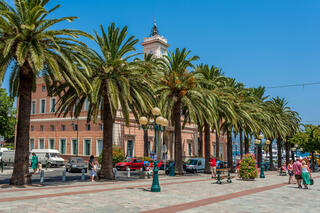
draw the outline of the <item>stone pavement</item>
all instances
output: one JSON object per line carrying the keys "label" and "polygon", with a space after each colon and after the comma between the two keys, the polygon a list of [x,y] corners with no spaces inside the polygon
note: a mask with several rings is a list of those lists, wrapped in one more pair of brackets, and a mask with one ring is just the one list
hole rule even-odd
{"label": "stone pavement", "polygon": [[[266,172],[266,178],[253,181],[244,181],[236,179],[230,184],[226,183],[219,185],[207,175],[175,177],[160,177],[161,193],[153,193],[149,191],[152,180],[123,181],[111,182],[79,182],[68,185],[60,186],[47,186],[43,187],[39,186],[18,189],[8,188],[4,188],[0,189],[0,212],[10,212],[19,213],[30,212],[34,213],[41,212],[144,212],[208,212],[320,212],[320,179],[315,179],[315,185],[311,186],[309,190],[299,189],[294,185],[286,185],[287,177],[279,176],[274,172]],[[315,177],[320,175],[319,173],[312,175]]]}

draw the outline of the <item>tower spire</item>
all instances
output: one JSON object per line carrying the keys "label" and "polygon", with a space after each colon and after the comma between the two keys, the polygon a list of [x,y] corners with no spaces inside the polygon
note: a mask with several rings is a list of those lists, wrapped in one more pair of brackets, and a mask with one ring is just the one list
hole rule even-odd
{"label": "tower spire", "polygon": [[151,32],[150,36],[160,35],[156,24],[156,19],[155,17],[154,22]]}

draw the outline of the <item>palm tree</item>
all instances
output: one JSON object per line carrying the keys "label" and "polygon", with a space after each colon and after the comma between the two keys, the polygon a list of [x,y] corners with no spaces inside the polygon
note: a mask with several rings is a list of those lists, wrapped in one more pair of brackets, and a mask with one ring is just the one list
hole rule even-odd
{"label": "palm tree", "polygon": [[103,122],[103,141],[102,164],[100,178],[107,179],[113,179],[112,171],[113,167],[112,160],[112,152],[113,124],[116,118],[117,110],[120,110],[128,126],[130,120],[129,113],[130,109],[137,121],[140,113],[149,112],[154,102],[152,88],[146,79],[144,72],[141,68],[139,61],[128,62],[129,59],[136,55],[131,53],[135,50],[135,45],[139,41],[132,36],[126,39],[127,31],[127,26],[121,29],[116,27],[113,22],[108,28],[107,34],[101,25],[101,36],[95,31],[95,40],[100,49],[101,54],[95,53],[92,58],[93,80],[93,85],[94,90],[89,99],[90,101],[88,113],[88,118],[92,116],[95,121],[101,105],[101,115]]}
{"label": "palm tree", "polygon": [[[31,104],[31,94],[36,88],[35,80],[43,69],[52,77],[68,82],[76,88],[86,89],[91,87],[82,72],[77,69],[77,64],[81,63],[84,64],[84,59],[83,54],[86,50],[84,44],[75,39],[79,36],[90,36],[81,31],[68,29],[54,30],[51,28],[62,21],[73,21],[77,17],[67,17],[55,19],[47,18],[61,5],[58,5],[48,10],[46,8],[49,0],[14,0],[14,7],[10,6],[6,1],[0,0],[0,15],[1,19],[0,30],[0,82],[2,82],[5,73],[9,68],[10,64],[14,64],[10,79],[11,89],[13,95],[18,97],[18,118],[16,142],[16,148],[13,174],[10,180],[10,184],[19,185],[30,183],[30,179],[26,179],[24,175],[28,172],[29,154],[29,135]],[[82,69],[87,70],[86,65]]]}
{"label": "palm tree", "polygon": [[[117,27],[112,23],[108,28],[107,34],[101,25],[101,36],[95,31],[95,42],[98,44],[101,54],[94,51],[90,56],[90,61],[91,73],[89,77],[93,90],[91,93],[78,95],[73,93],[71,88],[67,91],[63,93],[58,111],[65,114],[72,111],[73,106],[76,105],[74,115],[76,118],[79,114],[85,99],[88,99],[89,105],[87,120],[96,122],[100,113],[103,126],[103,144],[101,170],[99,175],[101,179],[113,179],[112,149],[113,141],[113,125],[118,112],[120,112],[126,124],[129,125],[130,119],[130,113],[134,114],[135,121],[138,122],[139,115],[148,114],[154,105],[155,102],[152,85],[147,81],[148,77],[147,69],[145,67],[147,64],[140,60],[134,60],[130,62],[128,60],[138,54],[132,54],[138,41],[133,35],[127,38],[127,26],[121,29]],[[56,92],[61,94],[62,90]]]}
{"label": "palm tree", "polygon": [[163,112],[165,117],[170,118],[174,126],[175,142],[175,168],[179,174],[183,174],[182,161],[182,157],[181,120],[182,110],[187,109],[190,119],[194,121],[201,116],[196,113],[205,108],[202,104],[203,100],[200,88],[197,87],[197,83],[193,73],[188,72],[188,68],[194,68],[192,62],[198,59],[198,56],[193,56],[188,58],[190,52],[185,49],[176,49],[175,52],[171,52],[167,57],[166,55],[161,68],[160,78],[159,76],[160,81],[155,90],[156,93],[159,99],[159,105]]}
{"label": "palm tree", "polygon": [[[202,119],[198,119],[197,125],[201,127],[204,126],[205,150],[205,172],[210,174],[210,165],[209,163],[211,154],[210,153],[210,127],[217,130],[219,125],[219,109],[218,101],[219,97],[217,91],[221,87],[224,85],[225,78],[222,73],[220,69],[213,66],[209,67],[208,65],[202,65],[202,64],[196,67],[195,75],[199,83],[199,86],[203,91],[206,109],[205,109],[200,112],[200,116],[202,116]],[[205,122],[202,124],[198,121],[202,120]],[[217,138],[216,142],[219,142]]]}

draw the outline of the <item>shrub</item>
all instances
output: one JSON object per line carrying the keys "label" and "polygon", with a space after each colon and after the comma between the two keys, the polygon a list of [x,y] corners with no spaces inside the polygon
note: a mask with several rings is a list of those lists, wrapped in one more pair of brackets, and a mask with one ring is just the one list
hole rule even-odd
{"label": "shrub", "polygon": [[242,179],[247,180],[251,180],[256,178],[258,174],[258,170],[256,165],[256,161],[253,155],[251,154],[246,154],[240,162],[239,174]]}
{"label": "shrub", "polygon": [[146,161],[153,162],[153,159],[149,157],[145,156],[143,158],[142,156],[142,161]]}
{"label": "shrub", "polygon": [[[125,161],[125,156],[121,148],[119,147],[113,147],[113,152],[112,156],[113,160],[113,166],[115,166],[115,164],[116,164],[123,161],[124,159]],[[100,165],[102,162],[102,154],[100,154],[99,157],[100,158],[98,160]]]}

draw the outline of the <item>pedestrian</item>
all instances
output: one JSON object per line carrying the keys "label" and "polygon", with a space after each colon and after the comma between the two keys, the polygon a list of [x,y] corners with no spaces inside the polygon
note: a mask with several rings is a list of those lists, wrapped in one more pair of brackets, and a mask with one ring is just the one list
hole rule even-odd
{"label": "pedestrian", "polygon": [[301,181],[302,183],[302,167],[301,160],[297,160],[293,165],[293,172],[295,176],[296,181],[297,179],[298,188],[302,188]]}
{"label": "pedestrian", "polygon": [[31,168],[33,169],[34,173],[33,174],[35,175],[37,171],[38,165],[38,156],[36,156],[36,155],[33,151],[32,155],[31,164]]}
{"label": "pedestrian", "polygon": [[293,160],[290,160],[290,161],[287,167],[288,168],[289,180],[289,184],[294,183],[293,176]]}
{"label": "pedestrian", "polygon": [[210,166],[212,177],[213,179],[215,175],[216,177],[216,161],[214,157],[212,156],[210,160]]}
{"label": "pedestrian", "polygon": [[303,184],[306,190],[307,188],[308,190],[308,186],[306,185],[310,185],[311,174],[310,169],[306,162],[304,161],[302,161],[302,174]]}
{"label": "pedestrian", "polygon": [[97,175],[96,170],[97,167],[95,162],[94,157],[95,156],[91,155],[88,163],[88,169],[89,169],[91,173],[90,172],[91,182],[93,182],[96,175]]}

